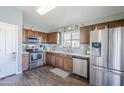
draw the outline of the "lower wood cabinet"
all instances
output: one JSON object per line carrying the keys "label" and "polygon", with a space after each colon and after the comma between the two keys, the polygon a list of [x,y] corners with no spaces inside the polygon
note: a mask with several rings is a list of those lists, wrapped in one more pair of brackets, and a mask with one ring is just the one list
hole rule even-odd
{"label": "lower wood cabinet", "polygon": [[27,52],[26,54],[22,54],[22,69],[23,71],[28,70],[29,64],[29,54]]}
{"label": "lower wood cabinet", "polygon": [[51,54],[52,53],[48,52],[46,54],[46,64],[52,65],[51,64]]}
{"label": "lower wood cabinet", "polygon": [[63,55],[64,54],[56,54],[56,67],[62,68],[63,69],[64,68]]}
{"label": "lower wood cabinet", "polygon": [[71,55],[64,55],[64,70],[69,71],[67,72],[72,72],[72,66],[73,68],[72,61],[73,63],[72,56]]}
{"label": "lower wood cabinet", "polygon": [[46,55],[46,63],[55,67],[56,67],[60,68],[69,72],[72,72],[73,67],[73,63],[71,62],[73,62],[72,57],[71,55],[67,55],[59,53],[47,52]]}
{"label": "lower wood cabinet", "polygon": [[51,53],[51,65],[54,66],[55,66],[55,64],[56,58],[55,53]]}

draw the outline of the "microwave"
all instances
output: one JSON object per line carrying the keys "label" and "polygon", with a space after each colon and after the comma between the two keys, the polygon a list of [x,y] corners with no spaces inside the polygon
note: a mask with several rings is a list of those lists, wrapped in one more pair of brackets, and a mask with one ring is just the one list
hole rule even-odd
{"label": "microwave", "polygon": [[39,37],[28,37],[27,39],[27,43],[40,43],[40,41],[41,41]]}

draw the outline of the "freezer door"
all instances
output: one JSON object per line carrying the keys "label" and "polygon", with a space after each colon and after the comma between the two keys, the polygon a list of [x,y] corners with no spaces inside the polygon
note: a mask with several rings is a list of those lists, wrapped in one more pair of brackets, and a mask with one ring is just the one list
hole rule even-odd
{"label": "freezer door", "polygon": [[124,28],[123,27],[119,27],[117,28],[113,28],[109,30],[109,57],[108,68],[111,69],[119,71],[124,71]]}
{"label": "freezer door", "polygon": [[107,85],[107,78],[105,78],[105,74],[103,68],[99,67],[98,67],[91,65],[90,68],[90,85],[97,86],[103,86]]}
{"label": "freezer door", "polygon": [[91,68],[90,73],[90,85],[101,86],[124,86],[124,73],[112,70],[106,69],[99,67],[94,66],[90,66],[90,70]]}
{"label": "freezer door", "polygon": [[90,59],[90,64],[98,66],[107,68],[108,53],[108,29],[105,30],[91,31],[90,36],[90,48],[91,52]]}

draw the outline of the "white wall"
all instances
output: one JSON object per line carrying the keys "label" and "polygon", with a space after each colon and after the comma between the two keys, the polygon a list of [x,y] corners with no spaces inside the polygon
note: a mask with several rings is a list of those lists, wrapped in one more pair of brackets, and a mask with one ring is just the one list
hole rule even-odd
{"label": "white wall", "polygon": [[18,35],[19,37],[18,41],[19,39],[18,45],[19,43],[19,46],[18,51],[19,49],[18,54],[19,55],[18,62],[19,63],[18,66],[17,73],[21,72],[22,70],[22,22],[23,24],[22,20],[23,20],[22,12],[14,7],[8,6],[10,7],[5,6],[1,6],[0,9],[0,22],[5,22],[6,23],[18,25],[19,29]]}
{"label": "white wall", "polygon": [[43,28],[41,23],[41,25],[40,25],[34,22],[34,23],[31,22],[24,19],[22,20],[24,20],[23,23],[23,27],[29,29],[31,29],[33,25],[33,27],[34,27],[36,31],[43,32],[47,32],[45,33],[49,32],[48,29]]}

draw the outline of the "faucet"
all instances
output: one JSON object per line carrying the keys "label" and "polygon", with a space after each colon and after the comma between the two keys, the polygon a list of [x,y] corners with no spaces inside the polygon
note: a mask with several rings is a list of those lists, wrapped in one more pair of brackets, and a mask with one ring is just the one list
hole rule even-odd
{"label": "faucet", "polygon": [[72,53],[73,53],[73,50],[70,48],[68,48],[67,52]]}

